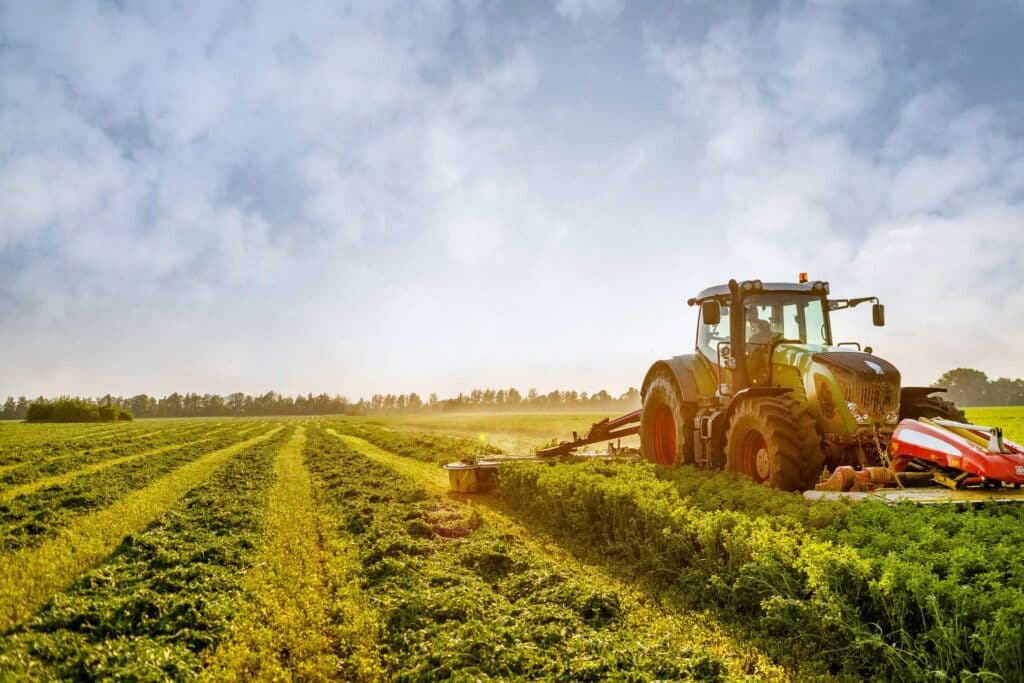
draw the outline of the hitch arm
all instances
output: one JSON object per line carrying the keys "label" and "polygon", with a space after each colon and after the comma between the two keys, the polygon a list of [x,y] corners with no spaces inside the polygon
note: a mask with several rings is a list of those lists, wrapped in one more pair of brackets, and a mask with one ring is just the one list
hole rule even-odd
{"label": "hitch arm", "polygon": [[634,435],[640,432],[640,423],[641,409],[616,418],[605,418],[593,424],[584,436],[580,436],[574,431],[572,441],[563,441],[557,445],[536,451],[536,455],[540,458],[570,455],[578,448],[588,445],[617,439],[622,437]]}

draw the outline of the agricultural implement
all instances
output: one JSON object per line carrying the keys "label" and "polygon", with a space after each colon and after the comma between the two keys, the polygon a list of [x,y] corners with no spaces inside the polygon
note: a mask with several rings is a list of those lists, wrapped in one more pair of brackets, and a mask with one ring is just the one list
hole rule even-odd
{"label": "agricultural implement", "polygon": [[[461,493],[472,493],[490,491],[496,483],[497,472],[501,463],[516,462],[561,462],[591,459],[637,461],[641,460],[639,449],[621,446],[621,438],[639,434],[640,410],[615,418],[605,418],[593,424],[585,435],[581,436],[574,431],[572,441],[564,441],[556,445],[539,449],[532,455],[497,455],[445,464],[444,469],[448,472],[451,491]],[[584,446],[608,442],[607,450],[595,452],[590,451],[578,452]]]}
{"label": "agricultural implement", "polygon": [[[524,456],[497,456],[445,465],[454,491],[473,492],[492,488],[502,461],[552,462],[590,458],[644,460],[667,466],[686,464],[741,473],[760,483],[815,498],[876,497],[934,502],[956,500],[1024,500],[1024,449],[1003,437],[999,429],[968,424],[963,412],[939,396],[944,388],[902,386],[898,369],[857,342],[834,342],[830,314],[871,302],[873,324],[885,325],[884,307],[876,297],[831,299],[829,282],[808,280],[803,272],[796,283],[769,283],[751,279],[708,288],[687,302],[699,308],[695,352],[655,361],[642,382],[642,410],[596,422],[587,433]],[[636,435],[640,436],[640,449],[612,447],[605,451],[579,451],[584,447]]]}

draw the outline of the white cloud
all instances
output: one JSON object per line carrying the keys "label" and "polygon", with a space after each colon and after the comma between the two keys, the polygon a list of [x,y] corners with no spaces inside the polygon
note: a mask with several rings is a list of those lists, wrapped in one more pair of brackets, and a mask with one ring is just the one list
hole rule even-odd
{"label": "white cloud", "polygon": [[625,0],[555,0],[555,8],[557,12],[575,21],[588,16],[594,16],[602,18],[612,18],[618,16],[624,8]]}
{"label": "white cloud", "polygon": [[[652,65],[676,86],[675,105],[682,127],[700,126],[698,172],[704,179],[699,200],[711,231],[720,231],[729,248],[723,255],[738,271],[755,274],[812,271],[813,276],[833,279],[833,290],[875,292],[890,302],[890,331],[882,334],[893,344],[888,353],[917,381],[930,381],[936,364],[997,364],[1002,373],[1018,365],[1006,340],[1024,338],[1024,320],[1014,315],[1000,321],[1000,335],[979,334],[996,301],[1019,298],[1024,286],[1019,280],[995,275],[1005,266],[1005,255],[1024,249],[1024,186],[1019,168],[1024,157],[1024,139],[1012,136],[1006,123],[992,108],[964,102],[953,86],[941,84],[894,102],[878,39],[850,27],[842,11],[786,5],[762,18],[741,17],[713,26],[700,44],[655,41],[651,47]],[[866,128],[883,131],[878,149],[854,142]],[[982,340],[1002,352],[971,360],[966,352]],[[854,319],[854,329],[873,335]],[[985,285],[993,275],[1000,285]]]}
{"label": "white cloud", "polygon": [[[106,377],[135,378],[128,391],[258,389],[347,391],[465,389],[452,383],[507,377],[502,383],[634,385],[649,359],[689,347],[693,318],[680,301],[710,283],[745,274],[788,279],[800,270],[831,279],[840,293],[878,293],[890,304],[890,326],[880,337],[857,311],[842,319],[847,333],[877,337],[892,358],[925,380],[978,348],[976,328],[1001,315],[1005,336],[985,335],[986,348],[1005,349],[1024,332],[1014,311],[1024,296],[1007,259],[1023,250],[1024,142],[1003,108],[969,98],[964,88],[904,56],[909,48],[855,17],[848,4],[783,2],[777,7],[688,3],[663,11],[613,0],[558,0],[554,9],[573,21],[551,21],[551,7],[449,2],[336,4],[311,0],[286,7],[273,2],[203,6],[0,3],[0,263],[6,271],[0,338],[8,352],[0,377],[27,391],[90,391]],[[112,358],[95,368],[67,347],[67,341],[104,343]],[[1014,353],[995,355],[993,373],[1024,375]],[[225,363],[231,343],[247,349]]]}

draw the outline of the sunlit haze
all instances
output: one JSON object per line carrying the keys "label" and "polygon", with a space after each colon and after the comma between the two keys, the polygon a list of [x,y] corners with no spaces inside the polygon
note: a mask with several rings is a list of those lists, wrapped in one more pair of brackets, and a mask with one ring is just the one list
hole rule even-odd
{"label": "sunlit haze", "polygon": [[376,392],[458,393],[478,386],[622,391],[639,383],[652,360],[692,350],[696,315],[686,299],[731,277],[794,281],[800,271],[831,282],[834,296],[878,295],[887,306],[887,327],[873,328],[868,307],[835,313],[836,341],[861,341],[900,367],[907,383],[930,383],[950,367],[977,367],[992,376],[1024,377],[1024,5],[1018,2],[962,3],[658,3],[591,0],[536,2],[194,3],[187,13],[174,3],[48,2],[0,2],[0,395],[266,391],[339,393],[354,398]]}

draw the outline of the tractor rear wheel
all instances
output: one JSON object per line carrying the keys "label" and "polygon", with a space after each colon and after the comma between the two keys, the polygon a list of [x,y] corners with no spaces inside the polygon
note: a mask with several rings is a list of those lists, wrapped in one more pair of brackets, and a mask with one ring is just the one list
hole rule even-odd
{"label": "tractor rear wheel", "polygon": [[673,378],[665,373],[659,373],[652,379],[645,393],[641,415],[641,453],[644,458],[656,464],[667,465],[691,464],[694,458],[693,437],[693,426],[696,410],[694,404],[683,402]]}
{"label": "tractor rear wheel", "polygon": [[963,410],[957,408],[953,402],[934,396],[923,395],[910,398],[900,405],[900,419],[939,418],[967,424],[968,421]]}
{"label": "tractor rear wheel", "polygon": [[800,403],[788,396],[776,396],[750,399],[742,402],[735,408],[726,431],[725,449],[726,455],[726,470],[742,473],[759,483],[783,490],[798,491],[812,488],[820,474],[825,461],[820,438],[816,431],[814,419]]}

